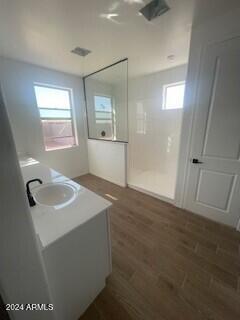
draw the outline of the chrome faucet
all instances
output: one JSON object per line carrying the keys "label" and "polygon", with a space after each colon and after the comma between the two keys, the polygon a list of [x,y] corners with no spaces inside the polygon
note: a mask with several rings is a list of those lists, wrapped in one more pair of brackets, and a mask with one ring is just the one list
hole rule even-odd
{"label": "chrome faucet", "polygon": [[36,179],[29,180],[26,184],[26,190],[29,203],[30,207],[32,207],[36,205],[36,203],[34,199],[30,190],[30,186],[29,188],[30,183],[35,182],[39,182],[41,184],[43,183],[41,179],[36,178]]}

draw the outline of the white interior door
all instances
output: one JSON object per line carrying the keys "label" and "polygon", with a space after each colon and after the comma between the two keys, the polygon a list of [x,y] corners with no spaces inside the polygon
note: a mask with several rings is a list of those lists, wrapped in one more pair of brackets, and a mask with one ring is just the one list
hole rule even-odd
{"label": "white interior door", "polygon": [[[191,163],[188,177],[185,207],[189,210],[223,223],[236,227],[240,217],[240,104],[240,38],[236,38],[230,40],[215,44],[208,45],[204,53],[199,78],[199,82],[196,107],[196,112],[193,127],[193,135],[191,151]],[[203,163],[196,163],[197,160]]]}

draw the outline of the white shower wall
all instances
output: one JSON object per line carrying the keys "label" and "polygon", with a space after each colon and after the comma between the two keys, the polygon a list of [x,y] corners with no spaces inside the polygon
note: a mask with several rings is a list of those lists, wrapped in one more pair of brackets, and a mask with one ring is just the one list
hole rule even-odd
{"label": "white shower wall", "polygon": [[181,126],[183,109],[162,110],[163,94],[163,86],[167,84],[183,81],[186,79],[187,65],[184,65],[146,76],[132,79],[129,82],[129,123],[128,176],[128,184],[133,187],[137,188],[164,198],[174,199],[177,171]]}

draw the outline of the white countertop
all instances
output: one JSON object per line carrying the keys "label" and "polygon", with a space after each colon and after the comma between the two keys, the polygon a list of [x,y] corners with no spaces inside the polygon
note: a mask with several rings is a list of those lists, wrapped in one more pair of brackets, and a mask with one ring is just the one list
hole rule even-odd
{"label": "white countertop", "polygon": [[[73,201],[66,206],[58,208],[56,207],[50,207],[38,204],[35,206],[30,208],[32,215],[35,230],[39,237],[43,248],[49,245],[72,230],[88,221],[98,214],[111,206],[111,202],[108,201],[82,186],[52,169],[45,166],[33,159],[29,158],[20,160],[20,164],[24,181],[25,183],[29,180],[35,178],[42,179],[43,183],[62,182],[72,185],[76,191],[76,196]],[[30,187],[33,191],[36,185],[33,182]]]}

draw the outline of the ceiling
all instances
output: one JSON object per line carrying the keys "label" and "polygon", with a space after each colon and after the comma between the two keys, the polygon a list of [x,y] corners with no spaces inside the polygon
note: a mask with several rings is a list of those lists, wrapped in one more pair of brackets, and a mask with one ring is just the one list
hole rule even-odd
{"label": "ceiling", "polygon": [[[58,70],[79,75],[85,75],[126,57],[129,57],[129,76],[135,76],[152,73],[186,63],[188,59],[190,37],[193,14],[194,0],[166,0],[171,10],[150,22],[138,13],[139,9],[149,2],[148,0],[29,0],[0,0],[0,55]],[[77,46],[89,49],[93,52],[85,57],[74,55],[70,51]],[[175,55],[173,60],[168,59],[168,55]]]}
{"label": "ceiling", "polygon": [[240,1],[238,0],[196,0],[194,19],[193,18],[194,22],[192,25],[197,26],[200,24],[204,23],[208,20],[224,14],[226,14],[230,11],[235,10],[240,7]]}

